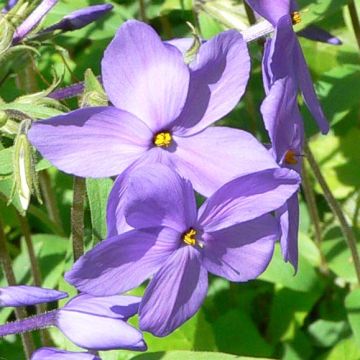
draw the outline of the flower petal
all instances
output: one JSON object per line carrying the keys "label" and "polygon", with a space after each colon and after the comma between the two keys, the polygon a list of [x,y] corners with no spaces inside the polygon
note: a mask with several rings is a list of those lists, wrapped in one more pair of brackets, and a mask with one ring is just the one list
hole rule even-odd
{"label": "flower petal", "polygon": [[322,42],[333,45],[341,45],[342,41],[325,30],[315,25],[310,25],[305,28],[297,33],[298,36],[301,36],[310,39],[310,40]]}
{"label": "flower petal", "polygon": [[239,223],[254,219],[279,208],[299,189],[300,177],[295,171],[283,168],[276,169],[269,169],[243,176],[229,182],[223,186],[209,198],[205,202],[199,210],[199,222],[204,228],[205,232],[211,232],[229,227]]}
{"label": "flower petal", "polygon": [[55,290],[42,288],[33,286],[20,285],[18,286],[11,286],[0,288],[0,307],[16,307],[33,305],[43,303],[50,302],[65,298],[69,295],[64,292]]}
{"label": "flower petal", "polygon": [[[109,350],[113,349],[146,350],[146,345],[143,339],[141,332],[129,325],[124,321],[120,319],[104,316],[102,311],[101,314],[93,313],[94,307],[93,302],[88,303],[86,298],[79,297],[79,301],[83,301],[78,310],[65,307],[59,310],[57,316],[57,325],[67,338],[68,338],[75,344],[83,348],[93,350]],[[111,304],[113,307],[117,306],[117,297],[113,297],[113,302],[108,299],[104,306],[107,307]]]}
{"label": "flower petal", "polygon": [[256,278],[265,270],[272,257],[275,242],[279,234],[279,227],[273,216],[269,215],[265,215],[257,219],[205,234],[203,252],[203,263],[207,270],[214,274],[225,278],[231,281],[236,281],[241,282]]}
{"label": "flower petal", "polygon": [[187,99],[183,110],[179,118],[174,125],[174,132],[178,134],[192,134],[200,131],[222,117],[229,113],[236,105],[244,93],[248,81],[250,69],[250,58],[248,52],[246,43],[239,32],[234,30],[230,30],[220,34],[201,45],[197,58],[190,64],[191,72],[189,91]]}
{"label": "flower petal", "polygon": [[71,299],[63,308],[69,311],[76,311],[80,312],[84,311],[84,305],[86,308],[86,312],[95,315],[124,320],[125,321],[137,313],[141,299],[140,297],[132,296],[120,296],[118,295],[102,297],[96,297],[86,294],[81,294]]}
{"label": "flower petal", "polygon": [[292,78],[287,77],[278,80],[274,83],[261,106],[261,111],[265,125],[269,135],[276,160],[280,163],[288,150],[293,150],[298,151],[301,142],[297,141],[297,146],[295,149],[294,138],[298,133],[297,128],[298,128],[297,124],[301,124],[302,120],[297,103],[297,90]]}
{"label": "flower petal", "polygon": [[118,176],[114,183],[108,199],[107,210],[107,221],[108,237],[112,237],[132,229],[134,228],[127,223],[124,212],[127,201],[127,191],[128,177],[132,172],[133,170],[145,165],[157,163],[170,165],[168,152],[158,148],[152,148],[125,170],[122,174]]}
{"label": "flower petal", "polygon": [[167,228],[151,228],[153,229],[133,230],[123,234],[103,241],[85,254],[76,262],[70,271],[65,274],[65,279],[81,291],[96,296],[104,296],[113,295],[127,291],[138,286],[144,281],[155,273],[178,246],[180,239],[180,234],[174,230]]}
{"label": "flower petal", "polygon": [[282,16],[290,14],[292,9],[292,4],[290,0],[278,0],[274,1],[264,0],[246,0],[250,7],[260,15],[270,22],[275,25]]}
{"label": "flower petal", "polygon": [[102,77],[105,89],[111,101],[114,105],[135,115],[146,123],[154,131],[165,129],[170,123],[178,117],[186,99],[189,83],[189,70],[185,64],[181,53],[173,46],[164,44],[156,33],[150,26],[135,20],[129,20],[122,26],[106,50],[102,62]]}
{"label": "flower petal", "polygon": [[197,210],[194,191],[190,182],[182,178],[173,170],[166,166],[159,164],[156,164],[139,167],[129,175],[127,186],[127,203],[125,213],[127,223],[137,229],[163,226],[172,228],[180,233],[184,232],[195,224],[197,216]]}
{"label": "flower petal", "polygon": [[80,352],[72,352],[61,350],[54,348],[44,347],[35,351],[31,356],[31,360],[101,360],[99,357],[90,353]]}
{"label": "flower petal", "polygon": [[319,101],[315,92],[313,84],[310,73],[307,66],[302,50],[299,43],[297,43],[295,48],[296,62],[297,74],[298,80],[304,100],[308,108],[312,115],[315,119],[320,129],[323,134],[327,134],[329,130],[329,124],[323,112]]}
{"label": "flower petal", "polygon": [[173,136],[177,146],[175,152],[171,154],[171,160],[176,168],[180,175],[192,182],[194,189],[203,195],[208,196],[215,192],[218,188],[227,182],[235,178],[248,173],[259,171],[264,169],[278,167],[270,153],[250,134],[241,130],[224,127],[211,127],[199,133],[188,137]]}
{"label": "flower petal", "polygon": [[31,142],[39,151],[47,159],[62,171],[84,177],[104,177],[117,175],[127,168],[130,164],[146,152],[151,142],[152,134],[147,126],[131,114],[112,107],[92,107],[81,109],[43,121],[34,122],[28,135]]}
{"label": "flower petal", "polygon": [[180,248],[173,254],[156,274],[148,286],[141,303],[139,312],[140,318],[140,328],[153,334],[162,337],[168,335],[190,318],[197,312],[206,296],[208,283],[206,270],[201,264],[200,253],[194,248],[190,246],[185,246]]}
{"label": "flower petal", "polygon": [[278,212],[277,210],[277,216],[279,217],[280,221],[282,235],[281,236],[280,241],[283,257],[286,262],[289,261],[293,266],[296,272],[298,264],[298,241],[299,219],[299,210],[298,195],[296,192]]}

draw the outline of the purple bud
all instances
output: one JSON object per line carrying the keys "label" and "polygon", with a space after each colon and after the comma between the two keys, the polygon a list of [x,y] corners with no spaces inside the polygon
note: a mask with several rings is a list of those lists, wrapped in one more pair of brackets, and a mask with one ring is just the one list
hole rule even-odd
{"label": "purple bud", "polygon": [[6,13],[14,7],[18,1],[19,0],[9,0],[6,5],[2,10],[2,13]]}
{"label": "purple bud", "polygon": [[44,17],[56,4],[58,0],[43,0],[35,9],[25,20],[16,30],[13,40],[13,43],[17,43],[20,41],[36,27]]}
{"label": "purple bud", "polygon": [[309,39],[315,41],[327,43],[333,45],[341,45],[342,41],[328,32],[314,25],[310,25],[297,33],[298,35]]}
{"label": "purple bud", "polygon": [[66,16],[59,22],[45,29],[42,33],[45,33],[56,30],[70,31],[80,29],[93,22],[97,20],[108,12],[113,9],[113,5],[109,4],[101,4],[87,7],[73,12]]}
{"label": "purple bud", "polygon": [[72,352],[50,348],[45,347],[39,349],[32,354],[31,360],[101,360],[99,357],[90,353],[82,352]]}
{"label": "purple bud", "polygon": [[21,286],[11,286],[3,288],[0,288],[0,307],[13,307],[26,306],[49,302],[54,301],[65,298],[69,295],[64,292],[48,289],[30,286],[23,285]]}

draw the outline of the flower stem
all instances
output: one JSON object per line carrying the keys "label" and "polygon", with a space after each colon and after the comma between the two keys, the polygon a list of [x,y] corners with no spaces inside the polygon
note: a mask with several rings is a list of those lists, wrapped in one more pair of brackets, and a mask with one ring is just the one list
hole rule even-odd
{"label": "flower stem", "polygon": [[303,165],[302,172],[302,185],[307,205],[314,227],[315,242],[319,251],[320,257],[320,269],[322,273],[327,274],[328,272],[328,267],[323,253],[321,248],[322,236],[320,221],[320,219],[316,203],[315,195],[312,187],[307,169]]}
{"label": "flower stem", "polygon": [[85,191],[85,179],[75,176],[73,186],[73,203],[71,217],[71,227],[73,247],[73,256],[75,261],[84,254],[84,213]]}
{"label": "flower stem", "polygon": [[[49,214],[49,218],[61,229],[62,229],[61,218],[60,220],[59,212],[53,190],[51,184],[50,176],[46,170],[39,172],[39,179],[42,192],[42,194],[44,198],[45,205]],[[64,235],[64,233],[61,234]]]}
{"label": "flower stem", "polygon": [[360,286],[360,260],[358,250],[356,244],[356,239],[354,233],[351,228],[348,224],[346,219],[339,204],[336,200],[331,191],[325,179],[321,173],[321,171],[307,143],[305,143],[304,149],[307,160],[311,168],[316,179],[323,190],[324,196],[334,215],[338,218],[342,232],[347,242],[350,249],[357,278],[359,284]]}
{"label": "flower stem", "polygon": [[145,1],[143,0],[139,0],[140,17],[140,18],[143,22],[147,22],[146,8]]}
{"label": "flower stem", "polygon": [[356,7],[355,3],[353,0],[348,3],[348,7],[352,24],[355,35],[357,42],[359,49],[360,47],[360,23],[359,18]]}
{"label": "flower stem", "polygon": [[56,320],[57,310],[52,310],[52,311],[34,316],[26,318],[12,322],[9,322],[0,326],[0,338],[8,335],[19,334],[23,334],[27,332],[46,328],[52,326],[56,325]]}
{"label": "flower stem", "polygon": [[[13,271],[10,257],[8,253],[6,244],[5,235],[2,224],[0,219],[0,261],[6,278],[9,286],[13,286],[16,285],[16,281],[15,276]],[[22,334],[21,337],[24,349],[26,359],[30,359],[32,353],[34,349],[34,345],[33,340],[31,334]],[[24,308],[19,307],[14,309],[16,318],[17,320],[21,320],[27,316],[26,312]]]}

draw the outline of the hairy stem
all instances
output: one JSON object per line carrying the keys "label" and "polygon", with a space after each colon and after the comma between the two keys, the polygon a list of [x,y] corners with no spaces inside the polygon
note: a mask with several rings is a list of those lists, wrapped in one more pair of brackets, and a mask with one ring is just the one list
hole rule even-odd
{"label": "hairy stem", "polygon": [[324,196],[334,215],[338,218],[342,232],[347,242],[350,249],[357,278],[359,284],[360,286],[360,260],[358,250],[356,244],[356,239],[354,233],[348,223],[345,217],[339,204],[333,195],[325,179],[322,174],[318,165],[307,143],[305,143],[305,154],[311,168],[316,179],[323,190]]}
{"label": "hairy stem", "polygon": [[355,3],[353,0],[349,2],[348,7],[352,24],[355,35],[359,49],[360,49],[360,23],[359,18],[356,7]]}
{"label": "hairy stem", "polygon": [[79,257],[83,255],[84,251],[84,213],[85,191],[85,179],[75,176],[73,186],[73,203],[71,217],[71,227],[73,247],[73,253],[74,261],[76,261]]}
{"label": "hairy stem", "polygon": [[320,257],[320,269],[324,274],[328,273],[328,269],[326,261],[321,248],[322,236],[320,219],[316,203],[315,195],[312,187],[307,169],[303,165],[302,172],[302,185],[307,205],[314,227],[315,242],[319,251]]}
{"label": "hairy stem", "polygon": [[[2,224],[0,219],[0,260],[1,264],[4,274],[9,286],[16,286],[16,281],[15,276],[12,268],[11,259],[8,253],[6,244],[5,235]],[[31,355],[34,350],[34,346],[33,339],[31,334],[22,334],[21,338],[23,345],[26,359],[30,359]],[[26,312],[24,308],[19,307],[14,309],[16,318],[17,320],[21,320],[27,316]]]}

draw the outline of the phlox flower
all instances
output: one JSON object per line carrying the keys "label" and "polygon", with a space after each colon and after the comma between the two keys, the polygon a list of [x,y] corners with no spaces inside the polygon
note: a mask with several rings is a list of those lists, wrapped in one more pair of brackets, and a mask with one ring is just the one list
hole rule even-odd
{"label": "phlox flower", "polygon": [[[80,294],[69,301],[59,309],[16,321],[0,325],[0,337],[12,334],[17,334],[51,326],[56,326],[71,341],[78,346],[90,350],[103,350],[122,349],[137,350],[142,351],[147,349],[141,332],[125,322],[137,312],[140,301],[139,297],[127,296],[93,297],[85,294]],[[64,297],[66,293],[29,286],[13,286],[1,289],[0,298],[3,306],[23,306],[32,305],[42,302],[48,302]],[[15,303],[12,299],[16,299]]]}
{"label": "phlox flower", "polygon": [[88,352],[73,352],[56,349],[54,348],[45,347],[39,349],[33,353],[30,360],[101,360],[99,357]]}
{"label": "phlox flower", "polygon": [[272,85],[279,79],[289,76],[293,78],[295,86],[295,91],[300,90],[304,100],[309,110],[316,121],[322,133],[326,134],[329,130],[329,126],[316,95],[310,74],[300,45],[292,25],[301,21],[300,13],[297,10],[297,3],[293,0],[279,0],[275,1],[263,0],[246,0],[253,9],[271,23],[275,28],[275,32],[273,37],[267,40],[264,51],[263,64],[263,75],[265,90],[268,93]]}
{"label": "phlox flower", "polygon": [[207,293],[208,279],[208,272],[225,278],[231,281],[242,282],[256,278],[265,270],[272,256],[274,243],[278,236],[278,223],[268,213],[282,206],[286,200],[296,192],[299,182],[299,175],[291,169],[270,169],[242,176],[231,181],[224,185],[205,201],[197,212],[193,187],[190,183],[168,167],[158,164],[153,164],[136,169],[129,175],[127,190],[126,220],[133,230],[104,240],[78,260],[70,271],[65,274],[65,279],[83,292],[98,296],[114,294],[132,289],[153,276],[146,290],[139,309],[140,321],[140,328],[159,336],[166,336],[197,312]]}
{"label": "phlox flower", "polygon": [[[291,77],[287,77],[276,81],[271,88],[261,107],[262,116],[271,141],[272,146],[271,151],[278,164],[282,167],[289,168],[294,170],[301,174],[302,154],[304,135],[303,122],[299,110],[297,102],[297,95],[294,89],[295,85]],[[297,270],[298,258],[298,243],[299,211],[298,194],[294,193],[276,213],[281,225],[281,233],[280,242],[284,259],[290,262]]]}
{"label": "phlox flower", "polygon": [[29,139],[42,155],[63,171],[83,177],[104,177],[122,174],[115,182],[108,205],[108,233],[114,235],[125,230],[124,224],[111,221],[122,218],[110,215],[122,213],[125,202],[122,197],[125,190],[127,171],[141,164],[159,162],[170,166],[192,182],[196,191],[207,196],[231,179],[244,174],[278,166],[266,149],[251,135],[243,131],[226,127],[208,127],[214,122],[232,110],[243,94],[249,77],[250,62],[246,44],[238,32],[231,30],[220,34],[202,45],[195,59],[189,65],[185,64],[182,52],[169,43],[164,43],[150,26],[132,19],[122,26],[106,50],[102,62],[102,82],[113,106],[85,108],[43,121],[35,122],[29,132]]}

